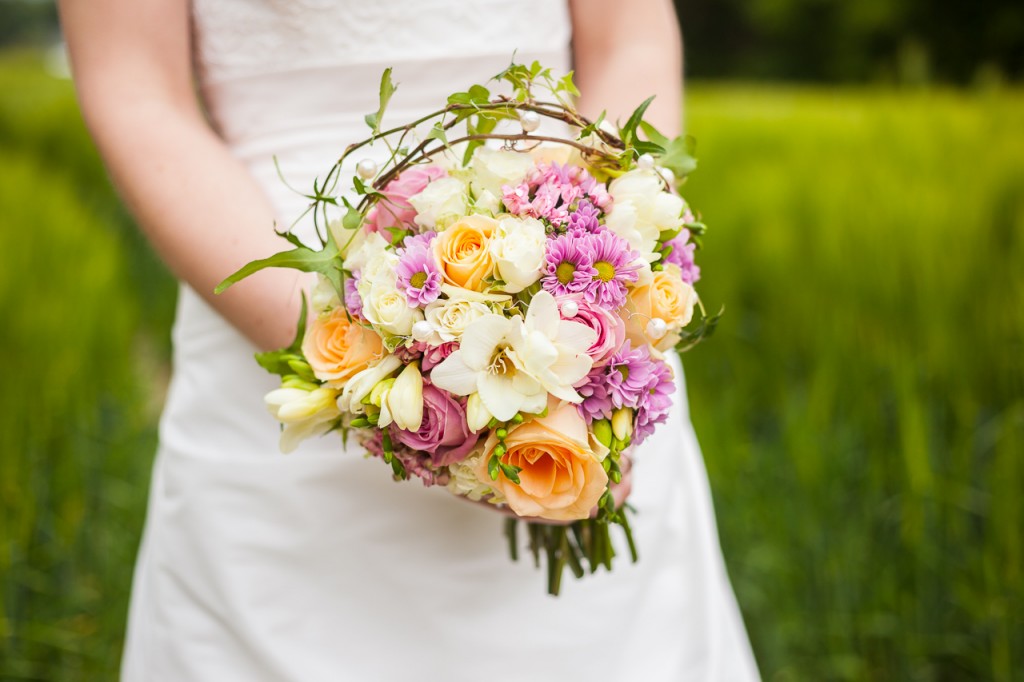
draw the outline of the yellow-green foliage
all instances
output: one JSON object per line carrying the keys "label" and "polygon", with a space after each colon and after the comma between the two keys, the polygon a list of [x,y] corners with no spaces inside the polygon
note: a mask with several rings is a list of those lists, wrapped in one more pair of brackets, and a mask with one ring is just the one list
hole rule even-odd
{"label": "yellow-green foliage", "polygon": [[[1024,275],[1024,96],[1016,91],[979,94],[762,89],[702,86],[693,88],[687,108],[701,163],[684,193],[710,224],[700,290],[712,310],[724,302],[728,310],[715,337],[687,357],[693,416],[704,447],[729,567],[766,680],[1012,680],[1024,670],[1024,583],[1021,541],[1024,525]],[[144,405],[159,385],[143,348],[165,348],[169,287],[119,209],[75,111],[69,83],[46,77],[31,56],[0,57],[0,308],[4,387],[0,407],[0,679],[114,680],[132,564],[144,510],[154,416]]]}
{"label": "yellow-green foliage", "polygon": [[986,94],[761,89],[694,87],[689,102],[689,131],[697,137],[700,165],[684,192],[710,225],[706,249],[697,255],[705,274],[701,291],[708,304],[728,307],[717,335],[687,358],[692,409],[713,483],[727,559],[767,679],[1018,679],[1024,665],[1024,578],[1022,571],[1024,456],[1024,119],[1024,98],[1018,91]]}

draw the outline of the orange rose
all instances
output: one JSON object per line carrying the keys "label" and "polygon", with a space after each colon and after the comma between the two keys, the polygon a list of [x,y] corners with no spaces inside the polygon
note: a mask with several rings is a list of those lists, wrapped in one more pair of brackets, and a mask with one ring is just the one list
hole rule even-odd
{"label": "orange rose", "polygon": [[491,218],[479,215],[472,215],[461,218],[439,234],[433,243],[436,256],[441,268],[443,279],[450,284],[476,291],[484,291],[483,279],[493,273],[494,265],[490,251],[490,240],[499,223]]}
{"label": "orange rose", "polygon": [[[667,264],[663,270],[654,272],[651,283],[630,290],[626,307],[623,316],[626,322],[627,336],[634,344],[649,344],[660,350],[666,350],[674,345],[679,337],[676,332],[690,322],[696,300],[696,293],[692,286],[682,280],[680,268],[673,264]],[[647,324],[653,318],[660,318],[666,322],[669,333],[660,339],[650,338],[647,334]]]}
{"label": "orange rose", "polygon": [[[551,401],[547,417],[529,420],[510,430],[505,440],[507,451],[500,459],[504,462],[521,468],[519,486],[500,474],[491,486],[504,496],[510,508],[519,516],[536,517],[557,521],[571,521],[588,518],[607,488],[608,477],[591,446],[586,424],[573,404]],[[476,472],[482,481],[489,481],[486,463],[498,442],[493,433],[486,440],[484,456],[480,458],[480,470]]]}
{"label": "orange rose", "polygon": [[329,315],[318,316],[307,327],[302,346],[302,350],[316,377],[336,388],[341,388],[349,378],[366,368],[370,362],[382,354],[383,346],[380,337],[373,331],[350,321],[343,308],[335,308]]}

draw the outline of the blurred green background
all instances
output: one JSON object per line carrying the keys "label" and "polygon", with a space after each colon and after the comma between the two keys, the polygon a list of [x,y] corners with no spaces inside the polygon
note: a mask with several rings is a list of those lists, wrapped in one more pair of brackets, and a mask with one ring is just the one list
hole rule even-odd
{"label": "blurred green background", "polygon": [[[687,358],[693,417],[705,451],[728,566],[765,680],[1024,680],[1024,190],[1024,7],[990,0],[938,11],[924,0],[840,2],[836,0],[690,0],[679,5],[687,41],[689,132],[698,137],[701,166],[683,191],[712,227],[700,256],[704,300],[728,309],[717,336]],[[133,561],[143,517],[158,414],[167,374],[174,287],[121,208],[82,125],[70,81],[62,77],[53,9],[49,3],[0,0],[0,217],[0,308],[4,387],[0,407],[0,680],[115,680]]]}

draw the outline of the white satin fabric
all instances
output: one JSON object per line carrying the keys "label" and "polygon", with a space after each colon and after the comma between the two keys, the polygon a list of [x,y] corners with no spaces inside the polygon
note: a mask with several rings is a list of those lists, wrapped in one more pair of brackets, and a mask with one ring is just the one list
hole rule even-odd
{"label": "white satin fabric", "polygon": [[[331,436],[308,442],[290,456],[277,452],[278,428],[261,399],[277,383],[253,362],[254,347],[183,285],[174,332],[174,374],[161,427],[146,526],[135,575],[122,674],[126,682],[322,682],[343,680],[558,681],[752,680],[758,674],[722,561],[705,471],[689,420],[683,386],[670,421],[640,450],[634,469],[635,533],[642,559],[634,566],[621,554],[612,573],[565,580],[559,599],[545,594],[545,576],[529,560],[509,561],[500,516],[414,482],[394,484],[386,466]],[[288,224],[305,206],[276,176],[274,155],[292,186],[307,189],[348,143],[367,136],[363,115],[376,109],[379,74],[390,65],[400,85],[387,119],[397,123],[435,108],[447,94],[493,76],[510,62],[537,59],[561,72],[568,69],[570,29],[566,6],[551,0],[486,1],[396,0],[381,1],[197,0],[193,3],[198,78],[215,126],[273,200],[283,224]]]}

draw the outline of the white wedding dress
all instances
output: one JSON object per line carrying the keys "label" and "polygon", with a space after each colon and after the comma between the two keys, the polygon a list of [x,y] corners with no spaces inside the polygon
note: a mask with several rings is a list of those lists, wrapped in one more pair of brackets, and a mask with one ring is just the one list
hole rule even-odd
{"label": "white wedding dress", "polygon": [[[335,435],[307,442],[294,454],[278,452],[278,427],[261,400],[277,383],[253,361],[254,348],[188,288],[182,286],[174,334],[174,374],[161,427],[146,526],[135,575],[122,673],[125,682],[294,682],[424,680],[469,681],[607,681],[753,680],[758,673],[722,560],[703,461],[691,427],[682,386],[671,419],[639,452],[634,469],[635,532],[641,560],[633,566],[621,552],[614,569],[575,582],[567,572],[559,598],[546,595],[545,576],[528,557],[510,562],[499,515],[413,482],[394,484],[384,463],[344,449]],[[303,0],[193,0],[197,76],[214,125],[273,200],[282,223],[289,224],[305,204],[276,177],[274,155],[292,186],[310,189],[347,144],[367,136],[363,115],[376,109],[379,74],[390,65],[400,85],[387,119],[401,123],[438,106],[446,95],[493,76],[510,62],[538,59],[561,73],[569,69],[570,26],[567,7],[554,0]]]}

